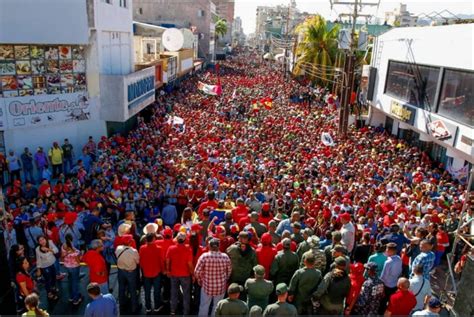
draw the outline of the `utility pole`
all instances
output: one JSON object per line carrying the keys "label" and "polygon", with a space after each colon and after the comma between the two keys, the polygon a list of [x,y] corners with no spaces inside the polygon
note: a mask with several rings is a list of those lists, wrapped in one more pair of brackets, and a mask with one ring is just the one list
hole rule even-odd
{"label": "utility pole", "polygon": [[353,5],[353,12],[339,15],[340,17],[347,16],[351,18],[352,23],[351,36],[350,49],[346,50],[345,55],[344,69],[342,81],[341,96],[341,104],[339,112],[339,124],[338,131],[341,136],[345,136],[347,134],[350,109],[349,109],[351,94],[354,89],[355,70],[356,62],[356,52],[358,48],[358,44],[356,41],[356,23],[358,17],[367,17],[371,15],[360,14],[359,11],[363,6],[378,6],[380,2],[376,3],[362,3],[362,0],[354,0],[354,2],[343,2],[335,0],[330,0],[331,7],[332,9],[333,4],[344,5]]}
{"label": "utility pole", "polygon": [[[286,23],[285,38],[286,42],[288,42],[289,28],[290,13],[291,7],[291,0],[290,3],[288,5],[288,13]],[[286,79],[287,77],[287,68],[289,56],[287,47],[285,47],[284,56],[284,75]]]}

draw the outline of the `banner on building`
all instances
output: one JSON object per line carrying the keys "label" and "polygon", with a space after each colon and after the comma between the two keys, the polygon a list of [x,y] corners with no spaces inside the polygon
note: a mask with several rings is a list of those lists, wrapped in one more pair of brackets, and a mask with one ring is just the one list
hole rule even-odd
{"label": "banner on building", "polygon": [[448,145],[453,146],[458,132],[458,127],[454,124],[441,119],[441,118],[432,114],[429,114],[429,122],[426,126],[428,134],[437,139]]}
{"label": "banner on building", "polygon": [[91,103],[86,92],[50,95],[25,96],[21,97],[0,98],[1,111],[0,116],[0,129],[31,128],[57,123],[87,120],[91,119]]}
{"label": "banner on building", "polygon": [[205,94],[218,96],[222,93],[222,89],[220,85],[212,85],[206,84],[200,81],[198,84],[198,89],[205,93]]}
{"label": "banner on building", "polygon": [[469,164],[467,164],[462,167],[462,168],[455,170],[452,165],[449,165],[446,170],[450,173],[452,177],[464,183],[466,183],[468,178],[469,172]]}

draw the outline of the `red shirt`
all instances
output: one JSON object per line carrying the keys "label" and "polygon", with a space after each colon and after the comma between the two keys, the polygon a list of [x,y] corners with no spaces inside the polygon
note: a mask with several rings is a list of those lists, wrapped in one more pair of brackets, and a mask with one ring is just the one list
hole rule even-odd
{"label": "red shirt", "polygon": [[90,282],[95,282],[99,284],[106,283],[108,281],[106,264],[105,260],[101,254],[95,250],[90,250],[85,253],[83,257],[83,261],[89,266],[89,270]]}
{"label": "red shirt", "polygon": [[443,252],[444,252],[447,246],[449,246],[449,238],[446,232],[439,230],[436,235],[437,243],[436,247],[436,251]]}
{"label": "red shirt", "polygon": [[390,297],[389,304],[387,310],[391,312],[392,316],[408,316],[417,303],[415,295],[410,291],[406,291],[398,290]]}
{"label": "red shirt", "polygon": [[201,220],[203,218],[202,215],[204,209],[215,210],[218,206],[218,204],[216,200],[208,200],[210,201],[206,201],[200,204],[198,211],[198,215]]}
{"label": "red shirt", "polygon": [[170,275],[174,277],[187,277],[191,275],[189,268],[188,263],[193,261],[193,257],[192,252],[190,247],[183,244],[174,245],[170,246],[168,250],[166,255],[166,259],[170,261],[170,266],[169,264],[170,271]]}
{"label": "red shirt", "polygon": [[139,263],[143,273],[143,277],[152,278],[157,277],[162,271],[163,262],[162,257],[162,249],[155,243],[150,244],[146,244],[141,246],[139,251],[140,263]]}
{"label": "red shirt", "polygon": [[164,239],[162,240],[157,240],[155,243],[161,248],[162,252],[162,256],[161,256],[163,263],[164,263],[166,256],[168,250],[170,246],[174,245],[176,243],[171,239]]}
{"label": "red shirt", "polygon": [[259,214],[258,221],[259,223],[264,224],[268,229],[268,224],[273,218],[273,216],[271,215],[267,215],[269,216],[265,217],[261,214]]}
{"label": "red shirt", "polygon": [[269,274],[272,263],[277,253],[276,249],[274,247],[270,246],[261,246],[256,249],[257,260],[258,264],[262,265],[265,269],[265,278],[267,279],[269,278]]}
{"label": "red shirt", "polygon": [[243,218],[248,216],[249,211],[247,207],[243,205],[239,205],[241,206],[237,206],[232,210],[232,214],[233,220],[235,223],[239,224],[240,220]]}
{"label": "red shirt", "polygon": [[[33,291],[34,287],[34,283],[32,279],[29,275],[26,275],[21,272],[18,272],[16,276],[16,280],[18,284],[22,283],[22,282],[26,283],[26,288],[30,294]],[[22,295],[26,295],[27,294],[23,294],[22,292]],[[21,288],[20,287],[20,291],[21,293]]]}

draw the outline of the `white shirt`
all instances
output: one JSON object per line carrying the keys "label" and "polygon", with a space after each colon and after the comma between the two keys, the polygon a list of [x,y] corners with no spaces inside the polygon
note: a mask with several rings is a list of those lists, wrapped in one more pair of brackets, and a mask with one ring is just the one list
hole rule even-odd
{"label": "white shirt", "polygon": [[39,245],[36,249],[37,268],[46,268],[51,266],[55,264],[56,259],[55,254],[59,253],[57,248],[53,242],[49,240],[49,248],[54,252],[42,252]]}
{"label": "white shirt", "polygon": [[429,279],[428,281],[426,278],[423,286],[423,277],[422,275],[420,276],[416,275],[408,281],[410,281],[410,289],[416,297],[417,303],[413,310],[415,311],[418,310],[423,310],[425,305],[424,304],[425,298],[426,296],[430,296],[432,295],[432,291],[430,283]]}
{"label": "white shirt", "polygon": [[354,225],[350,222],[348,223],[343,225],[341,229],[342,240],[341,241],[342,245],[346,247],[349,253],[353,250],[355,243],[355,229]]}
{"label": "white shirt", "polygon": [[120,269],[130,271],[135,270],[137,266],[139,263],[139,254],[137,250],[132,247],[120,245],[121,246],[118,246],[115,253],[117,257],[117,267]]}

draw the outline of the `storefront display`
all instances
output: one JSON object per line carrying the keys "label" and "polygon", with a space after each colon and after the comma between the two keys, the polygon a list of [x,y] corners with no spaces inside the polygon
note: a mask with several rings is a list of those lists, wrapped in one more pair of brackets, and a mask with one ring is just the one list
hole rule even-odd
{"label": "storefront display", "polygon": [[35,95],[69,93],[86,91],[86,75],[85,50],[84,46],[58,45],[6,45],[2,44],[0,47],[0,97],[14,97]]}

